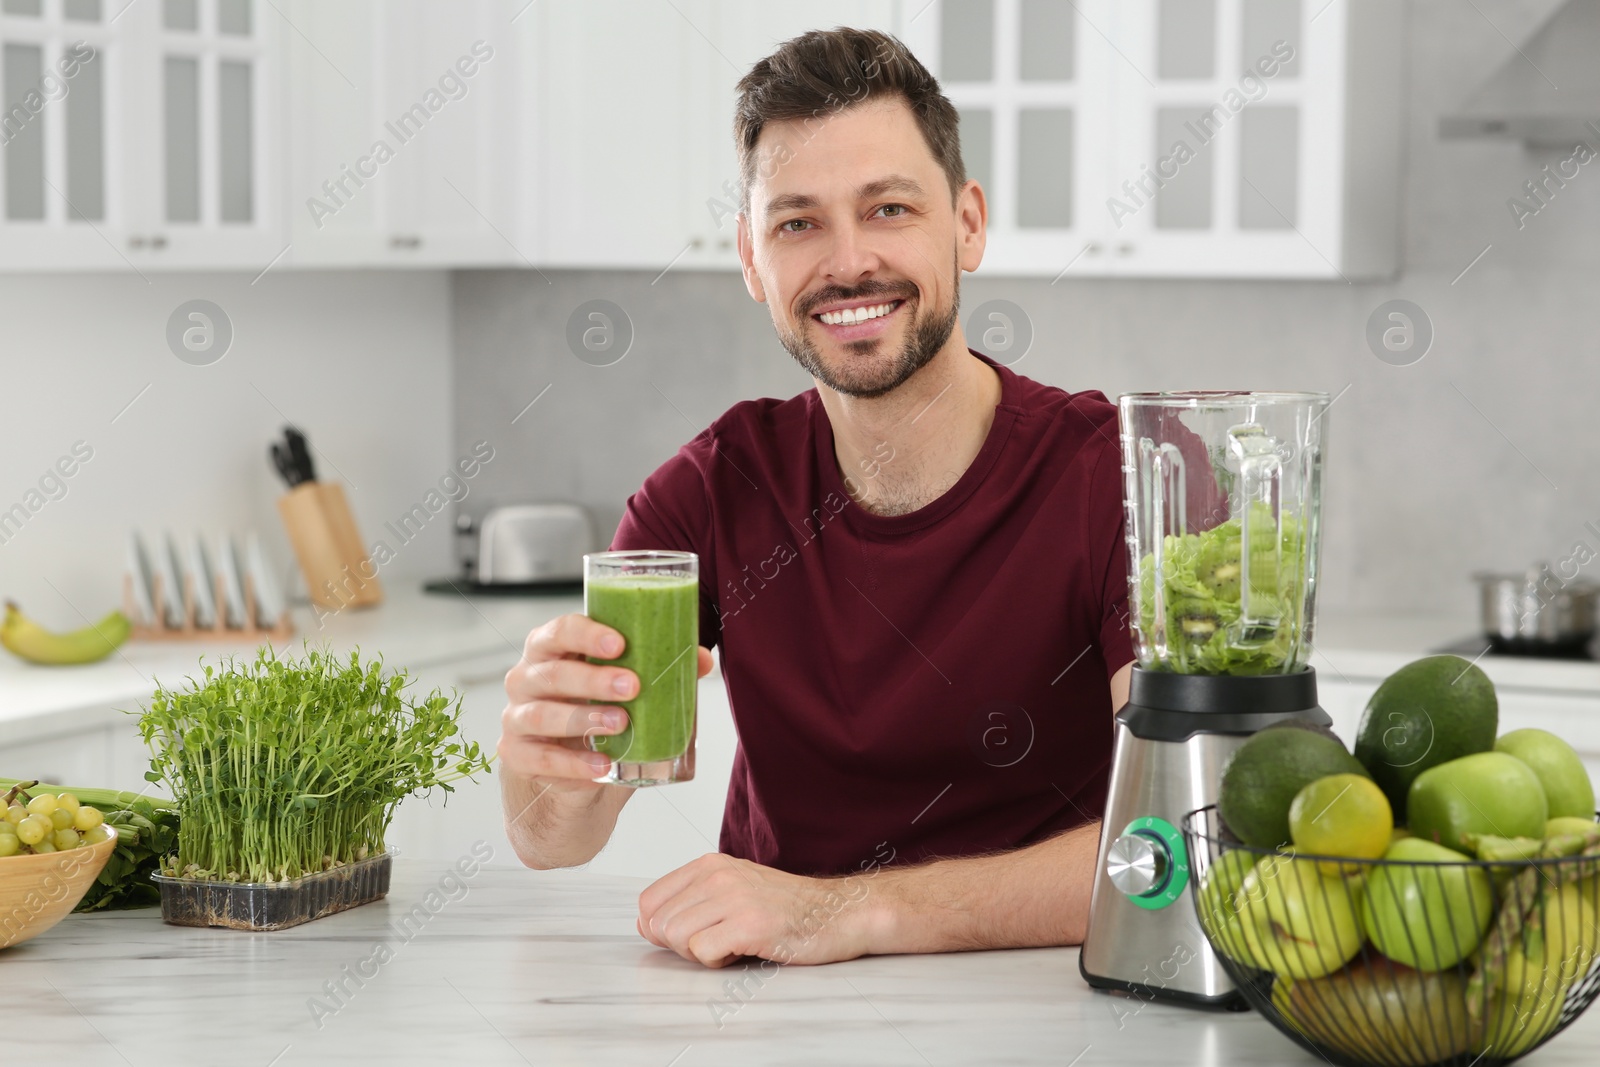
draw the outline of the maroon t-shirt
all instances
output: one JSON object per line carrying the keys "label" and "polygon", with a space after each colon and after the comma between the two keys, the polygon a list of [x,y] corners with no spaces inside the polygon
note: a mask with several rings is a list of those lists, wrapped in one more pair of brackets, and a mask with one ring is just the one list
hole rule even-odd
{"label": "maroon t-shirt", "polygon": [[1003,388],[990,431],[975,460],[951,489],[921,510],[897,516],[875,516],[851,501],[838,468],[830,420],[814,388],[790,399],[739,402],[653,473],[630,499],[612,548],[691,550],[701,561],[701,645],[718,646],[739,739],[721,831],[721,851],[788,871],[816,875],[855,872],[887,843],[899,861],[958,856],[1028,845],[1101,815],[1106,798],[1113,734],[1108,678],[1133,658],[1127,624],[1127,582],[1117,411],[1099,391],[1071,393],[1030,380],[973,352],[997,369]]}

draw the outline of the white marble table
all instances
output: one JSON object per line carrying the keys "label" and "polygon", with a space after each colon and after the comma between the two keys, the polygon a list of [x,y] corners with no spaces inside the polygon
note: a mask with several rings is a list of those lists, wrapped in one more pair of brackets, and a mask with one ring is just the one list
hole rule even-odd
{"label": "white marble table", "polygon": [[[1076,949],[1051,949],[863,959],[825,967],[783,967],[733,1001],[727,984],[745,972],[706,970],[643,942],[634,929],[639,881],[577,872],[536,872],[492,864],[458,886],[441,880],[448,866],[400,860],[388,900],[286,931],[258,935],[163,926],[156,910],[72,917],[38,939],[0,954],[4,1010],[0,1018],[0,1060],[38,1065],[277,1065],[346,1063],[516,1065],[623,1063],[640,1067],[694,1067],[711,1064],[1048,1065],[1265,1065],[1318,1063],[1253,1014],[1209,1013],[1113,998],[1087,989],[1078,974]],[[1586,1016],[1528,1062],[1546,1067],[1594,1062],[1600,1016]],[[398,934],[393,924],[419,904],[437,909]],[[343,980],[350,993],[335,1003],[325,985]]]}

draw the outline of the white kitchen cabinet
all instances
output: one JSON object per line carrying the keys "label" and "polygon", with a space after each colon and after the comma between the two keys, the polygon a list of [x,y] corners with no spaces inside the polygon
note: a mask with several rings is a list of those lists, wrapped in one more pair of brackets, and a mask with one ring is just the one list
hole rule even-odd
{"label": "white kitchen cabinet", "polygon": [[141,269],[190,269],[198,267],[263,268],[284,247],[286,227],[281,208],[282,111],[281,98],[282,21],[266,3],[249,0],[163,0],[126,8],[117,22],[130,22],[124,57],[128,70],[123,129],[128,150],[124,162],[129,199],[127,247],[130,260]]}
{"label": "white kitchen cabinet", "polygon": [[353,0],[339,4],[302,0],[287,7],[300,30],[288,48],[291,147],[287,199],[293,237],[287,263],[300,266],[467,266],[528,265],[531,250],[519,246],[520,212],[534,202],[521,196],[523,148],[536,134],[526,125],[532,111],[522,53],[529,39],[521,22],[533,17],[524,0]]}
{"label": "white kitchen cabinet", "polygon": [[[452,861],[468,853],[475,841],[484,840],[495,849],[495,862],[516,863],[515,855],[505,834],[498,776],[492,772],[473,781],[452,782],[454,793],[437,789],[425,797],[409,797],[398,808],[388,836],[388,844],[407,857],[433,861]],[[502,681],[510,665],[516,662],[518,651],[508,648],[505,653],[416,671],[412,699],[436,687],[462,695],[461,734],[467,742],[477,741],[485,755],[493,756],[500,737],[501,714],[507,702]]]}
{"label": "white kitchen cabinet", "polygon": [[282,141],[280,94],[281,21],[255,0],[170,0],[123,6],[107,0],[5,0],[0,15],[5,106],[11,123],[5,146],[5,212],[0,228],[0,267],[12,269],[190,269],[198,266],[260,268],[282,248],[286,229],[280,204]]}
{"label": "white kitchen cabinet", "polygon": [[591,4],[541,5],[529,16],[541,50],[536,61],[541,152],[535,177],[526,188],[539,207],[530,217],[540,265],[664,270],[738,266],[735,242],[739,179],[732,129],[735,86],[753,64],[786,39],[812,29],[846,25],[893,30],[895,5],[887,0],[821,0],[803,5],[755,4],[733,0],[600,0]]}
{"label": "white kitchen cabinet", "polygon": [[1381,0],[1089,0],[1070,6],[1047,0],[936,0],[905,26],[905,40],[936,75],[962,114],[964,157],[991,200],[989,240],[983,271],[1000,275],[1344,278],[1388,276],[1397,263],[1403,9]]}
{"label": "white kitchen cabinet", "polygon": [[94,727],[51,734],[22,742],[5,744],[0,752],[0,773],[7,777],[70,785],[97,786],[105,783],[110,739],[107,727]]}
{"label": "white kitchen cabinet", "polygon": [[[716,851],[736,741],[725,684],[719,670],[698,682],[696,779],[669,787],[639,789],[623,810],[611,840],[586,869],[593,872],[655,878],[706,853]],[[399,805],[388,842],[407,857],[442,862],[458,859],[478,839],[493,846],[497,862],[517,863],[504,829],[498,773],[470,782],[456,782],[454,794],[437,792],[426,798],[412,798]],[[518,650],[508,647],[505,652],[418,671],[416,685],[424,691],[437,686],[460,691],[463,699],[462,734],[493,754],[501,733],[501,715],[506,703],[504,675],[517,658]]]}
{"label": "white kitchen cabinet", "polygon": [[684,142],[693,105],[688,90],[692,66],[720,61],[681,11],[684,6],[646,0],[598,0],[594,3],[538,4],[524,17],[526,36],[538,46],[532,90],[538,111],[539,147],[524,195],[533,206],[527,243],[534,245],[541,266],[665,269],[688,243],[693,199],[689,146]]}
{"label": "white kitchen cabinet", "polygon": [[128,26],[110,23],[100,3],[6,0],[0,7],[0,181],[0,269],[55,269],[75,266],[123,269],[129,208],[126,186],[118,181],[127,147],[116,122],[122,111],[120,89],[126,84],[123,44]]}
{"label": "white kitchen cabinet", "polygon": [[812,30],[844,26],[895,32],[895,5],[887,0],[814,0],[803,5],[753,4],[736,0],[700,0],[683,8],[704,30],[707,58],[690,66],[689,96],[696,104],[682,113],[690,163],[687,236],[678,265],[684,267],[738,267],[735,217],[739,207],[739,172],[732,128],[737,84],[753,65],[786,40]]}

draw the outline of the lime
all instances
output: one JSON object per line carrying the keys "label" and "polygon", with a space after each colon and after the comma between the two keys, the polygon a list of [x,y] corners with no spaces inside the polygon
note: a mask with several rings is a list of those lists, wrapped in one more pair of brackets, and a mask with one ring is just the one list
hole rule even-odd
{"label": "lime", "polygon": [[[1371,779],[1358,774],[1340,773],[1316,779],[1302,788],[1291,803],[1289,817],[1291,835],[1297,849],[1303,853],[1367,860],[1382,857],[1390,843],[1393,830],[1392,811],[1383,790]],[[1318,867],[1325,875],[1358,870],[1360,865],[1319,862]]]}

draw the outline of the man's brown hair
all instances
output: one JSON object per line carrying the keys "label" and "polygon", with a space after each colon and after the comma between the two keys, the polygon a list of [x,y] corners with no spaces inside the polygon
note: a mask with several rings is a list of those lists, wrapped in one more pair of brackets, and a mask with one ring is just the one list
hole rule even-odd
{"label": "man's brown hair", "polygon": [[[757,172],[756,144],[767,123],[805,119],[805,144],[834,114],[874,98],[899,97],[910,107],[924,140],[947,177],[953,202],[967,180],[960,149],[958,113],[927,69],[896,37],[874,30],[837,27],[831,30],[811,31],[782,43],[774,53],[757,62],[738,84],[733,128],[740,169],[741,209],[748,217],[751,191]],[[785,145],[768,160],[773,169],[793,156],[793,149]]]}

